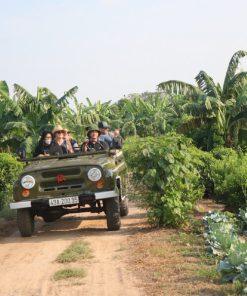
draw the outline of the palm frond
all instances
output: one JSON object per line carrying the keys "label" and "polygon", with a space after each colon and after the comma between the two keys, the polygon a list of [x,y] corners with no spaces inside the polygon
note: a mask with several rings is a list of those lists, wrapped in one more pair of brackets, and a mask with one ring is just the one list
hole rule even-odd
{"label": "palm frond", "polygon": [[221,94],[217,86],[214,82],[212,78],[205,72],[204,71],[200,71],[198,75],[195,78],[196,81],[199,87],[203,92],[205,94],[208,96],[219,98]]}
{"label": "palm frond", "polygon": [[0,98],[2,97],[7,100],[11,99],[9,97],[9,89],[7,84],[6,81],[0,81]]}
{"label": "palm frond", "polygon": [[30,110],[31,106],[31,105],[35,100],[35,99],[26,89],[21,86],[17,84],[14,84],[14,95],[24,112],[25,111]]}
{"label": "palm frond", "polygon": [[78,87],[76,86],[72,88],[65,92],[63,96],[57,100],[57,101],[56,105],[60,106],[60,105],[64,106],[68,103],[67,99],[72,98],[74,98],[75,93],[78,91]]}
{"label": "palm frond", "polygon": [[174,80],[170,80],[161,83],[157,85],[159,91],[161,91],[165,94],[170,95],[179,95],[177,94],[192,96],[197,95],[202,93],[200,89],[195,86],[192,85],[181,81]]}
{"label": "palm frond", "polygon": [[237,97],[242,91],[245,85],[246,87],[247,83],[247,72],[241,72],[237,74],[236,74],[229,82],[227,86],[227,90],[225,94],[225,97]]}
{"label": "palm frond", "polygon": [[247,51],[240,50],[235,53],[234,54],[231,59],[229,63],[225,78],[223,86],[223,94],[226,94],[228,86],[229,83],[231,79],[235,76],[236,72],[237,69],[241,58],[245,57],[247,55]]}
{"label": "palm frond", "polygon": [[93,105],[90,99],[87,97],[86,100],[88,104],[88,106],[92,107]]}

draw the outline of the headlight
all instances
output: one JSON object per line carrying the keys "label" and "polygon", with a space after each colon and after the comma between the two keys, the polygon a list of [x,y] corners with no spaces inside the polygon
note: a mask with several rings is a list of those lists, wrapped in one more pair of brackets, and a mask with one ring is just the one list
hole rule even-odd
{"label": "headlight", "polygon": [[34,177],[31,176],[31,175],[27,175],[25,176],[21,179],[21,183],[22,187],[26,189],[30,189],[34,187],[35,183],[35,181]]}
{"label": "headlight", "polygon": [[91,168],[88,172],[87,174],[89,179],[90,180],[94,182],[98,181],[102,177],[102,173],[101,173],[100,169],[96,168]]}

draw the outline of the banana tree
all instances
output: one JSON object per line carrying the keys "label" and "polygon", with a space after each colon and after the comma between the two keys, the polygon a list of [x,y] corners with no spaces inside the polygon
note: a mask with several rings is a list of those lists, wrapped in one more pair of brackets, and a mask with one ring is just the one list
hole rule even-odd
{"label": "banana tree", "polygon": [[160,135],[165,133],[169,129],[168,124],[173,115],[175,111],[170,107],[167,98],[161,94],[157,93],[152,93],[148,94],[140,95],[135,95],[130,98],[125,98],[120,101],[119,105],[121,112],[121,118],[123,122],[122,128],[125,135],[130,135],[132,134],[141,136],[156,135]]}
{"label": "banana tree", "polygon": [[86,131],[87,127],[93,124],[98,124],[99,121],[107,121],[110,125],[117,120],[118,116],[118,109],[116,105],[109,102],[102,103],[99,101],[93,104],[88,97],[86,100],[86,104],[78,101],[78,100],[75,96],[73,99],[74,104],[74,108],[67,107],[65,112],[63,114],[63,121],[68,128],[72,131],[78,142],[82,142],[86,136]]}
{"label": "banana tree", "polygon": [[[36,96],[34,96],[21,86],[17,84],[14,85],[14,97],[10,99],[8,88],[2,83],[0,89],[0,104],[5,105],[4,111],[0,115],[0,120],[2,128],[1,132],[2,134],[1,141],[2,147],[8,145],[12,147],[13,151],[15,151],[19,145],[25,145],[29,154],[36,143],[41,132],[46,129],[52,129],[55,124],[60,121],[64,109],[68,104],[68,99],[72,98],[77,91],[77,87],[75,87],[64,93],[64,94],[61,98],[57,98],[49,89],[38,87]],[[9,108],[5,107],[9,105]]]}
{"label": "banana tree", "polygon": [[226,146],[233,146],[238,144],[238,136],[241,129],[247,126],[247,72],[238,72],[238,67],[241,59],[247,55],[247,51],[237,51],[232,57],[229,63],[222,88],[219,83],[215,83],[211,77],[206,72],[202,71],[195,77],[197,86],[192,85],[184,82],[172,80],[160,83],[158,86],[159,91],[168,95],[182,95],[187,99],[187,103],[183,106],[186,113],[191,115],[192,117],[187,123],[189,126],[195,122],[200,125],[207,124],[212,127],[217,126],[219,131],[222,135]]}

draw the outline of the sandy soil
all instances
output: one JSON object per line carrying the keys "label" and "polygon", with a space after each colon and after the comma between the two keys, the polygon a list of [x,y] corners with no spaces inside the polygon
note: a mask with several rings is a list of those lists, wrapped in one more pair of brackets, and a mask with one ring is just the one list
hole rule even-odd
{"label": "sandy soil", "polygon": [[[106,222],[104,214],[97,215],[93,214],[79,214],[66,216],[55,222],[51,223],[45,223],[40,220],[36,220],[36,230],[33,237],[29,238],[22,238],[17,230],[10,235],[4,237],[0,237],[0,295],[9,296],[36,296],[57,295],[61,296],[88,295],[114,296],[121,295],[129,296],[142,295],[141,284],[131,272],[126,263],[126,259],[128,244],[128,238],[139,232],[146,225],[145,218],[145,212],[131,204],[129,216],[122,219],[122,227],[120,231],[110,232],[106,230]],[[76,239],[83,239],[89,242],[93,251],[94,258],[76,263],[78,267],[82,267],[87,273],[85,278],[77,280],[73,279],[60,281],[53,281],[53,274],[66,266],[55,262],[57,256]]]}

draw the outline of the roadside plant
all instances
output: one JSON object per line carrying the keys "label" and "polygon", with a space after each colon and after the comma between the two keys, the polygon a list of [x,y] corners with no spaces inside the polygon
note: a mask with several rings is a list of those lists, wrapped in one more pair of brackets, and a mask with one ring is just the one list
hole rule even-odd
{"label": "roadside plant", "polygon": [[141,198],[148,210],[148,217],[151,224],[158,226],[166,226],[178,227],[188,222],[196,201],[203,195],[203,188],[200,182],[199,172],[194,164],[190,153],[188,147],[192,145],[190,140],[183,136],[171,133],[165,136],[141,138],[135,137],[129,138],[125,144],[124,149],[125,159],[129,168],[132,170],[134,178],[139,182],[139,186],[145,189]]}
{"label": "roadside plant", "polygon": [[233,242],[232,244],[228,255],[224,260],[221,260],[219,265],[217,270],[221,273],[223,282],[234,282],[239,281],[243,283],[247,283],[247,243],[239,239]]}
{"label": "roadside plant", "polygon": [[5,153],[0,153],[0,210],[7,206],[10,201],[12,200],[12,190],[13,184],[16,179],[16,178],[20,172],[23,165],[14,158],[11,154]]}
{"label": "roadside plant", "polygon": [[237,222],[235,215],[229,212],[215,212],[211,213],[211,212],[204,216],[203,220],[205,225],[205,229],[204,236],[206,240],[206,244],[209,246],[209,250],[215,255],[219,256],[223,256],[227,255],[230,249],[232,244],[237,238],[237,234],[239,230]]}

